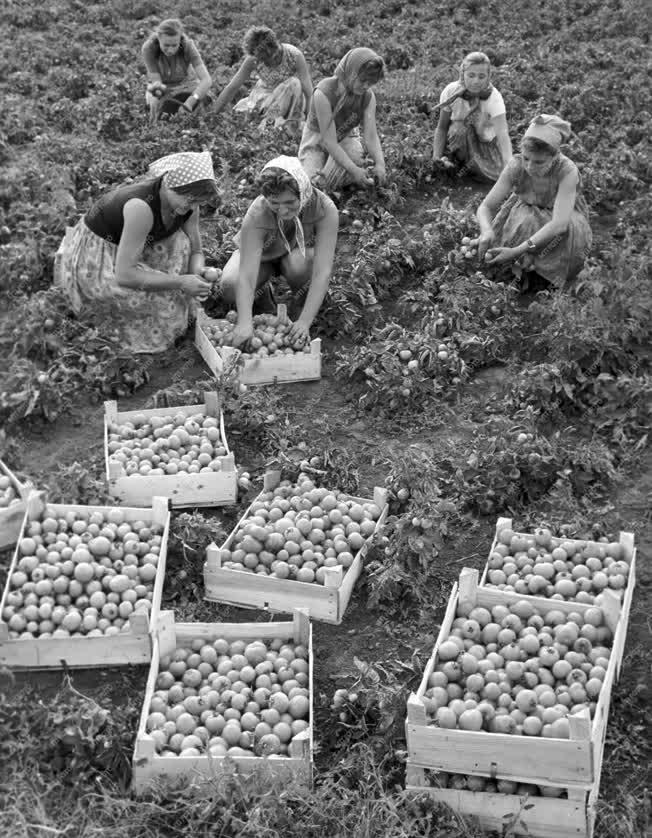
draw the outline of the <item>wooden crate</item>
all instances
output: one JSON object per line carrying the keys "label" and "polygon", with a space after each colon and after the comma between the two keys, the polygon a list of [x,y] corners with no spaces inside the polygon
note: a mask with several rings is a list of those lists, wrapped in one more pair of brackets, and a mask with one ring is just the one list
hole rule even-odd
{"label": "wooden crate", "polygon": [[[302,381],[317,380],[321,378],[321,340],[317,338],[310,342],[310,353],[301,352],[290,355],[274,355],[267,357],[241,358],[242,367],[238,377],[240,382],[247,385],[290,383]],[[221,378],[225,365],[234,361],[240,353],[237,349],[230,347],[222,347],[218,349],[212,344],[202,326],[210,322],[210,318],[201,310],[197,316],[195,332],[195,345],[209,368],[216,378]],[[278,317],[287,318],[285,305],[281,304],[278,307]]]}
{"label": "wooden crate", "polygon": [[[561,786],[568,789],[590,789],[599,778],[612,687],[620,668],[629,612],[627,601],[621,605],[617,597],[606,591],[602,607],[606,621],[614,636],[608,669],[592,721],[587,711],[569,716],[570,740],[438,728],[429,724],[423,699],[430,676],[436,664],[439,647],[449,634],[459,604],[492,608],[496,605],[513,603],[524,597],[483,585],[478,587],[478,571],[465,567],[453,589],[437,641],[417,693],[412,693],[407,702],[406,734],[409,760],[413,766],[454,773],[494,777],[542,786]],[[530,597],[529,600],[542,615],[554,609],[566,613],[583,612],[593,605]]]}
{"label": "wooden crate", "polygon": [[22,526],[25,513],[27,497],[32,489],[31,484],[22,484],[8,466],[0,458],[0,474],[8,477],[20,500],[8,507],[0,508],[0,551],[13,546],[16,542]]}
{"label": "wooden crate", "polygon": [[[628,532],[620,532],[618,541],[624,548],[626,559],[630,566],[630,571],[627,585],[623,592],[623,604],[628,598],[630,602],[635,583],[636,561],[636,548],[633,534]],[[505,529],[512,529],[512,518],[498,518],[494,538],[488,555],[491,556],[497,546],[499,533]],[[489,564],[489,558],[480,579],[480,585],[499,589],[488,580]],[[554,541],[576,543],[580,541],[586,542],[588,539],[576,539],[557,537]],[[515,535],[532,538],[532,534],[513,531]],[[533,595],[529,594],[515,594],[520,598],[530,600]],[[591,543],[600,544],[599,542],[589,542]],[[540,593],[539,597],[545,597]]]}
{"label": "wooden crate", "polygon": [[599,780],[589,789],[568,789],[568,798],[554,798],[539,796],[525,796],[434,787],[428,783],[424,769],[413,765],[408,761],[406,769],[406,790],[413,792],[426,793],[435,800],[445,804],[461,816],[476,819],[485,830],[497,830],[500,834],[508,823],[512,830],[509,834],[529,836],[529,838],[592,838],[595,820],[595,808],[599,786]]}
{"label": "wooden crate", "polygon": [[[233,453],[229,450],[224,425],[224,420],[217,392],[206,392],[204,405],[186,405],[178,407],[119,412],[115,401],[105,401],[104,441],[106,474],[110,493],[118,502],[133,506],[149,505],[155,496],[167,497],[173,508],[218,506],[235,503],[237,496],[237,475]],[[228,452],[221,459],[222,466],[221,471],[194,473],[180,472],[174,475],[127,475],[122,464],[109,459],[108,442],[108,424],[129,421],[138,414],[150,417],[173,412],[191,416],[197,413],[219,418],[221,442]]]}
{"label": "wooden crate", "polygon": [[[309,608],[310,618],[334,624],[340,624],[352,595],[353,589],[362,569],[362,564],[370,543],[371,536],[355,555],[352,564],[345,570],[340,566],[325,569],[325,581],[324,585],[280,578],[222,567],[221,549],[230,549],[236,532],[245,522],[251,511],[251,505],[246,511],[220,549],[214,543],[207,548],[204,572],[205,599],[248,607],[267,609],[273,612],[291,613],[294,608],[303,607]],[[384,525],[388,512],[387,490],[376,486],[373,499],[349,497],[359,503],[375,503],[382,511],[376,527],[376,533]],[[275,471],[265,474],[264,491],[272,490],[280,481],[280,472]]]}
{"label": "wooden crate", "polygon": [[[149,614],[133,613],[129,618],[129,630],[108,636],[72,636],[68,637],[23,639],[10,638],[7,624],[0,619],[0,665],[18,669],[85,668],[150,663],[152,651],[152,630],[157,623],[165,575],[166,553],[169,533],[170,515],[166,498],[153,498],[151,508],[120,507],[127,521],[141,521],[163,525],[164,529],[161,542],[156,576],[154,580],[152,604]],[[46,505],[41,493],[33,492],[29,497],[19,540],[23,537],[26,524],[40,517]],[[106,512],[110,507],[57,504],[48,504],[59,516],[69,512]],[[1,616],[10,588],[10,580],[19,560],[17,546],[9,572],[0,607]]]}
{"label": "wooden crate", "polygon": [[[140,794],[160,782],[183,782],[187,784],[207,784],[227,768],[245,774],[257,773],[261,782],[269,784],[284,783],[291,778],[307,786],[312,782],[313,754],[313,665],[312,632],[307,609],[295,609],[292,622],[238,623],[175,623],[173,612],[161,611],[154,639],[152,659],[133,757],[132,774],[134,791]],[[294,738],[291,755],[264,758],[255,756],[215,757],[208,754],[199,756],[161,756],[156,753],[155,743],[145,729],[151,698],[156,688],[160,658],[173,652],[180,645],[199,637],[209,642],[221,637],[231,640],[253,641],[257,639],[270,640],[275,638],[290,639],[307,646],[309,659],[308,684],[310,706],[309,711],[309,727]]]}

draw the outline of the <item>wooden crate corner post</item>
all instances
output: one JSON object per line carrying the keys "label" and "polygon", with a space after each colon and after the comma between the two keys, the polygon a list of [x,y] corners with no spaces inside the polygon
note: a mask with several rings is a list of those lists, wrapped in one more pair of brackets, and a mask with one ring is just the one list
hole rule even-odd
{"label": "wooden crate corner post", "polygon": [[118,419],[118,408],[116,400],[109,400],[104,402],[105,413],[105,417],[107,425],[113,423],[117,423]]}
{"label": "wooden crate corner post", "polygon": [[206,557],[204,565],[204,571],[216,571],[222,568],[222,551],[215,542],[213,542],[206,547]]}
{"label": "wooden crate corner post", "polygon": [[281,480],[281,476],[282,472],[279,470],[270,470],[265,473],[263,477],[263,490],[267,492],[272,491],[278,486]]}
{"label": "wooden crate corner post", "polygon": [[412,691],[407,701],[407,719],[408,723],[420,726],[427,726],[427,721],[426,710],[424,702]]}
{"label": "wooden crate corner post", "polygon": [[164,526],[168,520],[169,512],[169,498],[162,496],[154,496],[152,499],[152,515],[153,523]]}
{"label": "wooden crate corner post", "polygon": [[477,600],[477,596],[479,576],[478,570],[473,568],[464,567],[460,573],[458,589],[459,604],[463,607],[475,607]]}
{"label": "wooden crate corner post", "polygon": [[507,529],[512,529],[512,519],[505,517],[500,517],[497,519],[495,532],[497,537],[501,531]]}
{"label": "wooden crate corner post", "polygon": [[310,622],[309,609],[302,607],[300,608],[295,608],[293,612],[293,639],[296,644],[308,645],[310,636]]}
{"label": "wooden crate corner post", "polygon": [[217,391],[204,391],[204,402],[206,415],[215,418],[221,418],[221,404],[219,395]]}
{"label": "wooden crate corner post", "polygon": [[338,565],[331,567],[324,567],[324,581],[323,585],[325,588],[338,589],[341,587],[344,577],[344,573],[342,565]]}

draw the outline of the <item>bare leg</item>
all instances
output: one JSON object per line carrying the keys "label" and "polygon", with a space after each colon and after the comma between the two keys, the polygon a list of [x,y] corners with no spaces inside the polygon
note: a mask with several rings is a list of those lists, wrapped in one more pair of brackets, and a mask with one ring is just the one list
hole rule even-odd
{"label": "bare leg", "polygon": [[[236,299],[235,290],[239,281],[240,267],[240,251],[236,250],[232,255],[224,267],[220,282],[220,288],[224,300],[230,304],[234,304]],[[261,262],[256,284],[256,288],[259,288],[267,283],[271,279],[274,274],[275,262]]]}
{"label": "bare leg", "polygon": [[314,257],[314,248],[306,248],[306,256],[302,256],[298,248],[295,248],[280,260],[281,272],[291,289],[295,291],[311,281]]}

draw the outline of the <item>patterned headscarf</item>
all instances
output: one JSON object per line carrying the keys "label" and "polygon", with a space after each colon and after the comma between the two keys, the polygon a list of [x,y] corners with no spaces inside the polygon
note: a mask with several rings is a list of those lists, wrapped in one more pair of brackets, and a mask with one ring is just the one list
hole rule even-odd
{"label": "patterned headscarf", "polygon": [[357,95],[352,93],[352,88],[356,80],[364,69],[366,64],[380,62],[384,71],[384,61],[377,53],[368,48],[362,47],[349,50],[343,57],[335,68],[334,74],[341,81],[346,91],[339,98],[333,111],[333,119],[345,105],[349,97]]}
{"label": "patterned headscarf", "polygon": [[149,172],[157,176],[165,174],[167,185],[171,188],[185,186],[201,180],[215,180],[212,158],[210,152],[204,151],[199,153],[193,152],[182,152],[166,156],[155,161],[149,166]]}
{"label": "patterned headscarf", "polygon": [[[310,200],[314,191],[311,181],[301,164],[298,158],[282,155],[270,161],[264,166],[262,171],[272,168],[283,170],[295,180],[298,186],[300,203],[299,212],[294,218],[297,245],[303,258],[306,253],[304,231],[299,214]],[[283,229],[281,220],[277,215],[277,224],[281,237],[288,252],[292,250]]]}
{"label": "patterned headscarf", "polygon": [[558,152],[563,141],[567,141],[571,135],[571,127],[570,123],[555,115],[544,114],[540,114],[533,119],[525,133],[523,138],[532,138],[544,142],[553,148]]}

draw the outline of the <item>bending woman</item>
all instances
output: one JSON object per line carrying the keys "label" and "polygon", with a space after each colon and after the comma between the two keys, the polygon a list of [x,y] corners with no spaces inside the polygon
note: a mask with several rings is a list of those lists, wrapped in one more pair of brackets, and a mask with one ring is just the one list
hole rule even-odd
{"label": "bending woman", "polygon": [[175,153],[157,161],[150,166],[150,176],[144,181],[120,187],[102,196],[73,228],[68,228],[55,259],[54,281],[62,290],[76,313],[86,321],[118,330],[122,348],[135,353],[161,352],[171,346],[187,329],[194,299],[205,299],[212,285],[200,276],[205,266],[199,227],[199,205],[216,199],[218,193],[210,153]]}
{"label": "bending woman", "polygon": [[148,82],[146,93],[146,101],[149,107],[151,121],[155,122],[162,113],[175,113],[181,108],[191,113],[200,103],[210,101],[206,97],[213,82],[195,44],[184,32],[181,22],[176,19],[168,19],[161,22],[154,33],[143,44],[141,52],[147,70]]}
{"label": "bending woman", "polygon": [[384,158],[376,125],[376,99],[371,87],[384,77],[384,62],[378,54],[367,48],[356,48],[348,52],[337,65],[334,76],[322,80],[315,89],[304,129],[298,154],[301,163],[310,178],[323,183],[327,188],[335,190],[352,183],[362,186],[372,185],[374,181],[363,167],[365,152],[359,136],[358,126],[362,126],[363,137],[366,148],[374,163],[373,174],[380,183],[385,181],[386,174]]}
{"label": "bending woman", "polygon": [[293,45],[279,42],[272,30],[265,26],[251,27],[245,34],[243,44],[246,56],[235,75],[222,91],[217,100],[215,109],[218,113],[229,103],[254,72],[259,77],[249,95],[236,103],[234,110],[239,112],[258,113],[262,118],[261,128],[268,120],[273,121],[275,127],[284,126],[297,132],[307,111],[312,92],[312,83],[309,70],[303,53]]}
{"label": "bending woman", "polygon": [[460,78],[446,86],[440,96],[441,109],[433,143],[433,162],[440,161],[446,169],[451,167],[451,161],[445,155],[446,148],[456,162],[461,164],[470,172],[496,181],[504,167],[512,157],[512,148],[508,133],[505,107],[502,95],[491,83],[491,66],[489,58],[483,52],[472,52],[465,57],[460,67]]}
{"label": "bending woman", "polygon": [[478,209],[477,216],[481,232],[478,242],[478,255],[490,264],[500,264],[520,259],[525,270],[533,271],[554,285],[559,286],[579,273],[592,242],[587,206],[579,191],[580,179],[576,165],[559,151],[563,141],[570,137],[570,124],[556,116],[541,114],[532,121],[521,142],[521,153],[514,156]]}
{"label": "bending woman", "polygon": [[309,329],[318,312],[327,291],[332,270],[338,227],[338,211],[329,197],[313,187],[297,158],[281,156],[269,162],[262,171],[259,180],[261,195],[253,201],[244,217],[241,230],[236,239],[239,249],[234,252],[224,268],[221,279],[221,289],[225,300],[236,305],[238,314],[233,344],[238,345],[248,340],[253,334],[252,313],[276,311],[269,284],[274,275],[282,275],[295,293],[288,313],[295,322],[289,336],[295,343],[305,343],[309,338]]}

